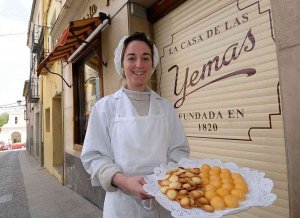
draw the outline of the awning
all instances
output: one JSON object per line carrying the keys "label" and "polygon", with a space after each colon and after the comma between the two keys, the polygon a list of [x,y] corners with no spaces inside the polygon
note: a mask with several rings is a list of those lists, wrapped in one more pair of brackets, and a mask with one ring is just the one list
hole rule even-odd
{"label": "awning", "polygon": [[62,60],[63,61],[67,61],[68,59],[92,33],[107,17],[100,16],[92,18],[71,21],[57,42],[56,46],[50,54],[38,65],[37,72],[38,76],[42,74],[42,70],[49,64]]}

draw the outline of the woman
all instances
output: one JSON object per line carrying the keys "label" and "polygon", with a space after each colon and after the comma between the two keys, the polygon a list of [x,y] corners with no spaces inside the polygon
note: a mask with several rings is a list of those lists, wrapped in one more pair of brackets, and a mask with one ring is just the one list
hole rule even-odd
{"label": "woman", "polygon": [[170,212],[163,209],[155,202],[151,202],[153,197],[148,195],[143,189],[145,181],[143,176],[152,174],[154,168],[171,161],[177,162],[182,158],[189,156],[189,148],[183,128],[172,105],[146,86],[146,82],[150,77],[158,63],[158,53],[156,48],[144,33],[136,33],[128,37],[123,37],[115,51],[115,66],[117,71],[122,77],[126,78],[127,84],[115,93],[105,97],[96,103],[91,113],[85,138],[81,159],[86,170],[91,176],[92,186],[102,186],[106,191],[104,206],[104,217],[110,218],[157,217],[170,217]]}

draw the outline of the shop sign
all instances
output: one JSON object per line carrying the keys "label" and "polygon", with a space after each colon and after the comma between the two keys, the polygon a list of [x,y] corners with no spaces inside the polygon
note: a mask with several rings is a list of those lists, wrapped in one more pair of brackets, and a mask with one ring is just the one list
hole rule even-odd
{"label": "shop sign", "polygon": [[236,140],[252,141],[252,132],[256,129],[265,129],[272,128],[272,121],[275,115],[281,115],[280,104],[278,70],[277,65],[275,41],[274,39],[270,9],[261,6],[260,2],[242,4],[237,0],[219,8],[205,16],[193,17],[189,24],[170,35],[170,44],[163,45],[162,54],[160,60],[160,87],[161,95],[170,100],[178,111],[178,115],[185,127],[188,137]]}

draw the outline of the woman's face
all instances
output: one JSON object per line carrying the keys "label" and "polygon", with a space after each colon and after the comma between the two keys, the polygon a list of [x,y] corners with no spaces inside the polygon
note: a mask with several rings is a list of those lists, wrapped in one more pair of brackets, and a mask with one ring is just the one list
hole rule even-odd
{"label": "woman's face", "polygon": [[127,81],[127,88],[131,90],[138,91],[145,91],[146,83],[149,78],[150,78],[152,69],[152,58],[151,51],[149,47],[145,42],[141,41],[131,41],[127,46],[124,52],[123,64],[123,68]]}

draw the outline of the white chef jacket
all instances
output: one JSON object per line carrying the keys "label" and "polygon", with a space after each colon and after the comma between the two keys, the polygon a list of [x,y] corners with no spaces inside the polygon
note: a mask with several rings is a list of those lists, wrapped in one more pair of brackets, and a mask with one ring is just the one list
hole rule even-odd
{"label": "white chef jacket", "polygon": [[[111,138],[112,134],[109,130],[113,129],[114,122],[111,121],[115,118],[116,108],[117,104],[122,94],[125,94],[123,88],[111,95],[105,97],[98,101],[93,108],[90,116],[81,157],[82,162],[85,169],[91,176],[91,182],[93,186],[97,186],[101,185],[106,191],[115,191],[118,189],[111,184],[112,178],[117,172],[123,172],[122,168],[116,163],[113,153],[118,151],[113,151],[111,145]],[[161,111],[157,111],[157,114],[161,113],[165,114],[170,134],[170,143],[167,154],[167,162],[177,162],[182,158],[187,158],[189,155],[189,148],[183,127],[172,104],[171,104],[165,99],[159,96],[158,94],[151,90],[151,95],[158,105]],[[135,110],[130,112],[135,116],[139,116]]]}
{"label": "white chef jacket", "polygon": [[148,116],[139,116],[138,112],[122,89],[114,94],[106,97],[99,101],[95,106],[92,111],[88,127],[81,158],[85,168],[91,175],[93,185],[101,185],[107,192],[105,197],[103,217],[108,218],[117,218],[121,217],[126,218],[139,217],[137,218],[169,217],[172,215],[154,202],[154,207],[147,207],[154,200],[148,200],[144,202],[129,194],[111,185],[112,176],[117,172],[122,172],[126,175],[131,176],[153,174],[153,168],[169,161],[177,161],[184,157],[188,157],[189,149],[184,132],[183,128],[173,107],[169,102],[162,98],[152,91],[150,93],[150,102]]}

